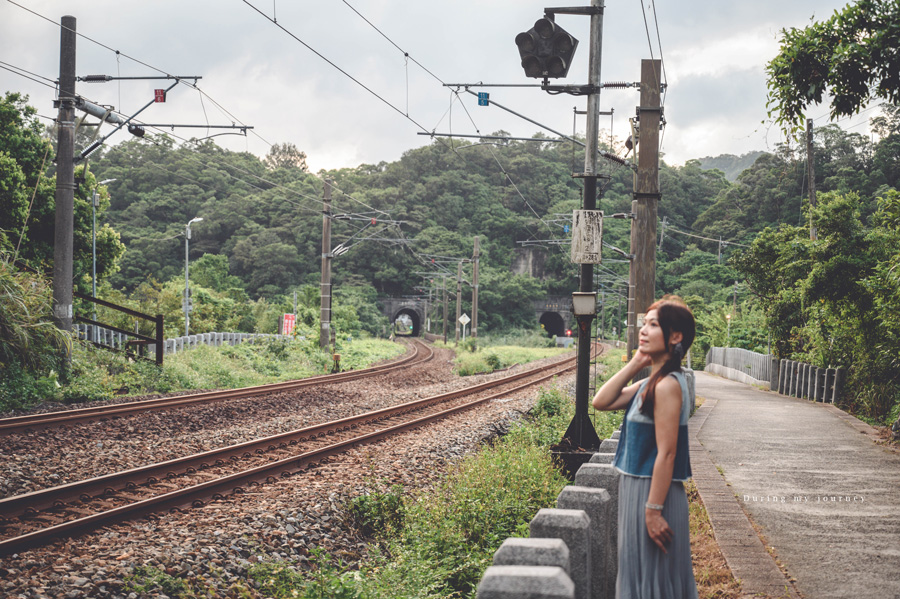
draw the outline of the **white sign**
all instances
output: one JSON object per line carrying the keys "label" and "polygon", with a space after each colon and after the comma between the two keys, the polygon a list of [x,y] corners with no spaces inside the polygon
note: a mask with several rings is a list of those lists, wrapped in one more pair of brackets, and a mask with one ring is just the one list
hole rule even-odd
{"label": "white sign", "polygon": [[573,220],[571,250],[571,262],[579,264],[601,264],[602,231],[603,223],[603,212],[596,210],[589,211],[585,210],[573,210]]}
{"label": "white sign", "polygon": [[459,322],[464,326],[466,326],[471,320],[469,316],[467,314],[463,313],[459,318]]}

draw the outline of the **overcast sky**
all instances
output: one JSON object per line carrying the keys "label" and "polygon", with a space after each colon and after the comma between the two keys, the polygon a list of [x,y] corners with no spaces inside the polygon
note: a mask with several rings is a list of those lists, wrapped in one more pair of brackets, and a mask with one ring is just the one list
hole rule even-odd
{"label": "overcast sky", "polygon": [[[407,150],[430,143],[419,131],[466,134],[504,131],[526,138],[542,129],[495,107],[478,107],[476,97],[461,92],[457,99],[443,83],[534,83],[522,74],[514,37],[532,26],[549,3],[530,0],[347,0],[196,0],[139,2],[116,0],[15,0],[19,4],[58,23],[63,14],[77,17],[77,32],[109,48],[78,37],[77,73],[134,76],[167,74],[203,77],[197,84],[207,97],[182,84],[173,89],[166,103],[153,105],[138,117],[148,123],[230,124],[236,120],[255,128],[249,136],[217,136],[220,146],[265,155],[270,144],[289,142],[306,152],[311,171],[396,160]],[[670,165],[705,156],[772,149],[782,138],[776,128],[766,124],[764,64],[776,54],[780,29],[824,19],[847,3],[837,0],[759,0],[750,3],[727,0],[656,0],[656,15],[651,1],[607,0],[603,28],[602,81],[639,81],[641,59],[663,56],[668,89],[664,99],[667,124],[661,147]],[[59,27],[6,0],[0,0],[0,67],[12,65],[55,81],[59,68]],[[584,132],[584,116],[573,118],[573,108],[585,109],[585,98],[562,95],[552,96],[535,88],[492,88],[491,99],[563,133]],[[77,92],[130,115],[153,97],[153,88],[168,86],[160,81],[123,81],[103,84],[78,83]],[[54,90],[0,68],[0,91],[24,91],[41,115],[53,116]],[[614,110],[613,133],[623,138],[639,100],[636,89],[603,91],[600,109]],[[556,22],[581,41],[566,83],[586,83],[589,18],[560,15]],[[854,132],[867,133],[866,119],[878,113],[874,110],[840,124]],[[819,126],[827,123],[827,105],[809,110]],[[175,135],[204,137],[206,130],[175,129]],[[291,33],[340,68],[346,75],[292,37]],[[109,142],[125,140],[129,134],[120,131]],[[610,117],[601,117],[601,127],[610,129]]]}

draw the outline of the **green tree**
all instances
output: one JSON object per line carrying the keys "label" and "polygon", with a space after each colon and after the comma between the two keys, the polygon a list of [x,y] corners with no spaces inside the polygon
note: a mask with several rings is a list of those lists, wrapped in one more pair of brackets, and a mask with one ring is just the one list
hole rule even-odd
{"label": "green tree", "polygon": [[52,240],[55,180],[44,176],[45,170],[52,160],[51,145],[41,134],[43,128],[37,120],[36,110],[27,104],[27,97],[17,93],[7,92],[0,100],[0,249],[13,252],[18,247],[18,258],[38,268],[52,259]]}
{"label": "green tree", "polygon": [[767,64],[769,113],[787,130],[798,131],[803,127],[805,109],[812,103],[820,104],[825,93],[831,94],[831,117],[851,116],[875,97],[900,104],[900,54],[896,51],[900,44],[900,4],[895,0],[860,0],[837,12],[829,19],[814,23],[803,29],[783,30],[779,54]]}

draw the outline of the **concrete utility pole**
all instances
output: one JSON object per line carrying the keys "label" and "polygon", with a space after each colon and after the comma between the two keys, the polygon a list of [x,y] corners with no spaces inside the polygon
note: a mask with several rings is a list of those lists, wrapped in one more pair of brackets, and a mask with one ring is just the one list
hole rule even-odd
{"label": "concrete utility pole", "polygon": [[661,60],[641,60],[641,86],[640,105],[638,109],[640,133],[638,159],[638,168],[634,193],[633,211],[636,215],[631,231],[631,253],[634,257],[630,269],[630,280],[633,286],[633,309],[629,311],[629,348],[632,352],[636,347],[636,327],[639,323],[638,316],[644,314],[655,298],[656,248],[659,189],[659,134],[661,118],[660,96],[661,84]]}
{"label": "concrete utility pole", "polygon": [[[583,209],[587,211],[597,210],[597,166],[599,155],[599,97],[602,49],[602,33],[604,10],[604,0],[592,0],[590,18],[589,63],[588,84],[594,91],[587,96],[586,135],[584,170],[583,176],[584,184]],[[564,436],[572,441],[577,448],[593,451],[599,448],[600,440],[588,415],[588,408],[590,385],[590,365],[592,340],[591,329],[591,318],[579,318],[579,327],[576,362],[576,386],[575,395],[576,413]],[[580,264],[579,292],[593,293],[593,264]]]}
{"label": "concrete utility pole", "polygon": [[478,312],[478,296],[479,284],[478,280],[479,260],[479,236],[474,236],[474,243],[473,260],[474,264],[473,269],[472,292],[472,313],[470,335],[473,339],[477,338]]}
{"label": "concrete utility pole", "polygon": [[661,225],[660,236],[659,240],[658,251],[662,251],[663,244],[665,237],[665,232],[667,225],[667,217],[664,217]]}
{"label": "concrete utility pole", "polygon": [[447,287],[446,276],[442,276],[443,296],[443,313],[442,317],[443,327],[443,340],[445,344],[447,342],[448,308],[448,300]]}
{"label": "concrete utility pole", "polygon": [[460,337],[460,328],[461,306],[461,296],[462,274],[462,260],[458,264],[457,278],[456,299],[455,337],[455,344],[458,345]]}
{"label": "concrete utility pole", "polygon": [[815,163],[813,139],[813,119],[807,119],[807,126],[806,136],[807,146],[807,164],[809,187],[809,199],[810,211],[809,220],[810,240],[817,241],[817,230],[814,224],[813,215],[813,210],[817,205],[815,181]]}
{"label": "concrete utility pole", "polygon": [[57,179],[55,198],[55,218],[53,280],[53,315],[57,327],[68,332],[72,331],[73,311],[73,243],[75,181],[74,176],[75,94],[76,70],[76,19],[72,16],[63,16],[61,20],[58,128]]}
{"label": "concrete utility pole", "polygon": [[189,282],[189,242],[191,238],[191,224],[203,221],[203,217],[195,217],[186,224],[185,233],[185,282],[183,307],[185,323],[185,336],[189,336],[190,314],[192,307],[191,292]]}
{"label": "concrete utility pole", "polygon": [[329,346],[331,329],[331,261],[332,257],[331,246],[331,224],[332,214],[331,210],[332,188],[330,179],[325,179],[324,185],[322,251],[320,297],[321,295],[320,321],[320,347],[324,349]]}

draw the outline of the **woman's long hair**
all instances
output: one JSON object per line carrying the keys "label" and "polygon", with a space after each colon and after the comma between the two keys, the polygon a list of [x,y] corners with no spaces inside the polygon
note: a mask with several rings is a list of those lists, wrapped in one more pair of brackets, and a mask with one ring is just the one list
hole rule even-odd
{"label": "woman's long hair", "polygon": [[[693,342],[695,335],[695,320],[689,307],[678,296],[665,296],[648,307],[647,311],[656,310],[658,321],[663,333],[665,347],[669,349],[669,354],[667,359],[659,370],[650,377],[644,392],[641,413],[647,416],[652,416],[654,407],[656,384],[671,372],[680,371],[682,360]],[[673,331],[682,332],[682,340],[672,348],[669,343],[670,336]]]}

